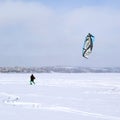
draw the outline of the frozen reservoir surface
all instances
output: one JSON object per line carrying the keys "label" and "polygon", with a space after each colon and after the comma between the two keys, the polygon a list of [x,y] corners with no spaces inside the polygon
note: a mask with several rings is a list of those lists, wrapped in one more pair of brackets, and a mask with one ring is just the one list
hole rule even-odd
{"label": "frozen reservoir surface", "polygon": [[35,73],[36,80],[35,78],[36,85],[30,85],[29,82],[30,74],[24,74],[8,73],[6,74],[0,74],[0,119],[3,120],[120,120],[120,73],[75,73],[77,74],[69,73],[70,74],[64,73]]}

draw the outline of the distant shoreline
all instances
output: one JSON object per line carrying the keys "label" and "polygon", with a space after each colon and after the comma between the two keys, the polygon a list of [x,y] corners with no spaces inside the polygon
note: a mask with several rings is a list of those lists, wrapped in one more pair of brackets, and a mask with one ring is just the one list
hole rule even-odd
{"label": "distant shoreline", "polygon": [[120,73],[120,67],[103,67],[99,68],[91,67],[59,67],[53,66],[49,67],[49,66],[47,67],[0,67],[0,73]]}

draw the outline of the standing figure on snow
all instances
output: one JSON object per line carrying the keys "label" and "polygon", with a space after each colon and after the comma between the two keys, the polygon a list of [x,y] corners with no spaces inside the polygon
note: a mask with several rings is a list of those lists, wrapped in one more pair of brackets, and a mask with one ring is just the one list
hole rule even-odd
{"label": "standing figure on snow", "polygon": [[34,80],[35,78],[36,77],[32,74],[30,77],[30,85],[35,84]]}

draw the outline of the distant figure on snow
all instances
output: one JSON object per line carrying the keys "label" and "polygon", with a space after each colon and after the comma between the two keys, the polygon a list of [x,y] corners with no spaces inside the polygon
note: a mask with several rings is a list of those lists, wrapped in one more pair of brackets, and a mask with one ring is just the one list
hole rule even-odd
{"label": "distant figure on snow", "polygon": [[34,80],[35,78],[36,77],[32,74],[30,77],[30,85],[31,85],[35,84]]}

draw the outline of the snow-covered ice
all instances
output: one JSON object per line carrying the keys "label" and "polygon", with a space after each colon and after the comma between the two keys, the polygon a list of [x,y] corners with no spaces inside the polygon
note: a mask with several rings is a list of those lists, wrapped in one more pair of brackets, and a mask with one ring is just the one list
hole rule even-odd
{"label": "snow-covered ice", "polygon": [[75,73],[77,74],[69,73],[70,74],[62,73],[39,73],[34,74],[36,78],[36,85],[30,85],[29,80],[30,74],[12,74],[0,74],[0,119],[3,120],[120,120],[120,73]]}

